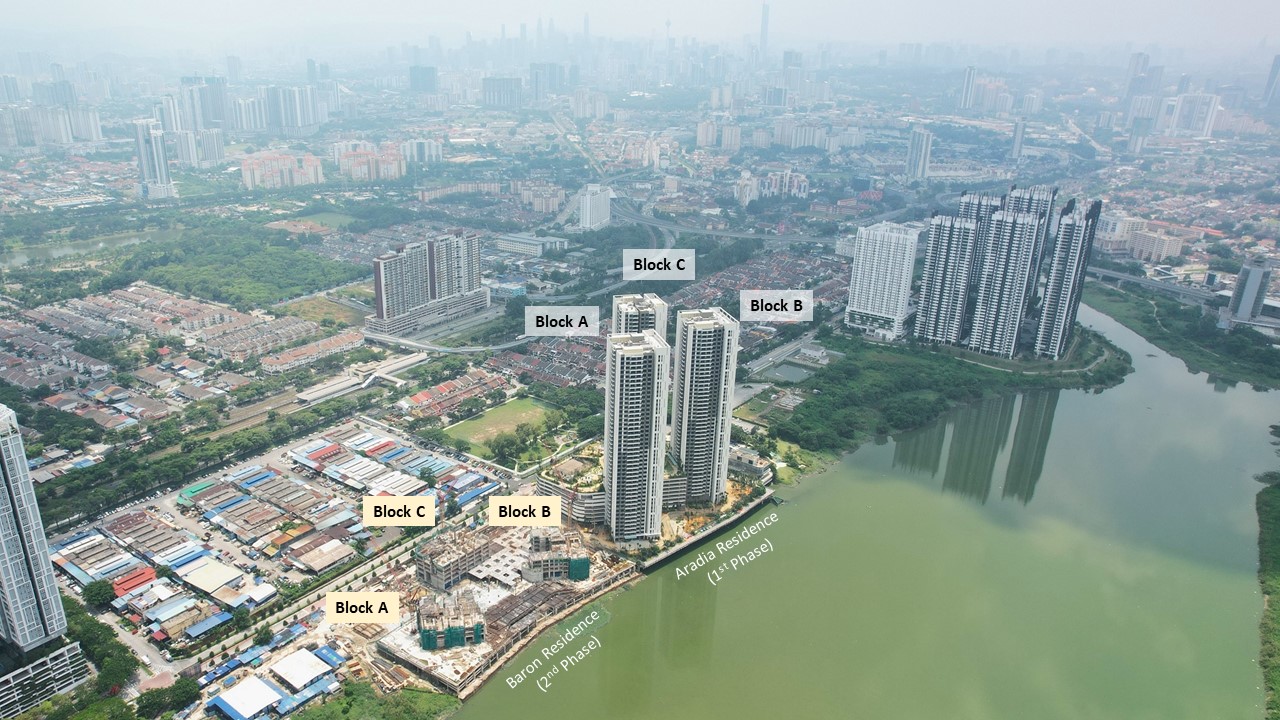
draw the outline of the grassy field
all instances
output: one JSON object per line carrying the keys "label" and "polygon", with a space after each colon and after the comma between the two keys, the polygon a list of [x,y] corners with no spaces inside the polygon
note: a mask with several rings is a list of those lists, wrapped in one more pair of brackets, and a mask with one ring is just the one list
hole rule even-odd
{"label": "grassy field", "polygon": [[512,432],[519,423],[537,424],[541,422],[550,406],[532,398],[519,398],[487,411],[473,418],[469,419],[445,429],[446,434],[452,437],[466,440],[472,444],[471,453],[486,458],[492,458],[491,453],[485,442],[500,433]]}
{"label": "grassy field", "polygon": [[429,720],[446,716],[459,708],[459,701],[452,696],[410,688],[386,695],[379,695],[369,683],[348,682],[343,685],[343,693],[310,704],[298,716],[299,720]]}
{"label": "grassy field", "polygon": [[365,316],[357,310],[334,302],[326,298],[320,297],[311,297],[285,305],[284,310],[289,314],[308,320],[319,323],[326,319],[330,319],[341,326],[358,326],[363,324]]}
{"label": "grassy field", "polygon": [[341,229],[355,220],[353,216],[335,212],[322,212],[297,218],[297,219],[311,222],[328,227],[336,229]]}
{"label": "grassy field", "polygon": [[333,294],[354,299],[361,302],[368,303],[372,303],[375,295],[371,282],[365,282],[346,286],[333,291]]}

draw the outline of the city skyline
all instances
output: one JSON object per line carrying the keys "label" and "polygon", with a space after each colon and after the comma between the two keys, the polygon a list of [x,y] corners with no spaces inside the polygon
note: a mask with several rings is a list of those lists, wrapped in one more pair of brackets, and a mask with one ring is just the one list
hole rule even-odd
{"label": "city skyline", "polygon": [[[569,35],[581,35],[588,17],[590,37],[654,38],[673,37],[698,37],[706,41],[760,44],[762,36],[762,3],[730,0],[693,4],[664,0],[646,5],[645,20],[627,12],[579,0],[559,0],[534,12],[516,0],[495,0],[482,6],[453,6],[445,18],[434,12],[430,19],[415,20],[420,7],[403,0],[384,0],[363,5],[353,17],[348,6],[329,0],[305,7],[295,3],[263,6],[234,0],[218,14],[201,14],[198,24],[179,14],[143,12],[140,6],[71,0],[59,0],[51,4],[19,6],[12,10],[9,27],[25,29],[20,35],[0,30],[0,40],[19,48],[58,37],[92,49],[106,35],[128,43],[145,40],[154,49],[187,51],[205,46],[207,52],[241,51],[258,43],[271,46],[274,34],[285,29],[306,34],[302,52],[331,45],[359,46],[362,30],[378,30],[380,40],[367,46],[376,48],[433,34],[461,41],[469,34],[478,39],[519,38],[522,23],[530,35],[538,21]],[[1010,0],[984,0],[980,7],[923,2],[858,10],[856,38],[836,29],[848,6],[829,0],[802,0],[769,8],[767,44],[774,55],[789,45],[856,42],[862,38],[878,38],[885,42],[947,42],[969,44],[974,36],[1035,37],[1039,48],[1060,45],[1120,46],[1130,50],[1136,44],[1202,49],[1238,36],[1239,18],[1247,16],[1254,28],[1280,25],[1280,9],[1244,0],[1230,0],[1207,16],[1193,2],[1156,3],[1151,0],[1117,6],[1094,0],[1072,7],[1079,17],[1107,17],[1107,23],[1043,23],[1024,13]],[[1268,37],[1262,32],[1245,44],[1267,43]],[[1189,14],[1199,17],[1194,26],[1183,21]],[[247,13],[256,19],[248,28],[242,19]],[[812,18],[827,18],[829,22],[813,23]],[[343,17],[339,26],[328,18]]]}

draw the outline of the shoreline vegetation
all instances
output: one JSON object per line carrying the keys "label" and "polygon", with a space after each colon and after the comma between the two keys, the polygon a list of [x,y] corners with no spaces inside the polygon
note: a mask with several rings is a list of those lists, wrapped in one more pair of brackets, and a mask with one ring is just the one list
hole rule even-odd
{"label": "shoreline vegetation", "polygon": [[1259,626],[1260,640],[1259,664],[1263,675],[1265,698],[1265,717],[1269,719],[1280,718],[1280,604],[1277,600],[1280,596],[1280,485],[1269,485],[1256,495],[1256,507],[1259,530],[1259,560],[1258,579],[1263,598],[1263,611]]}
{"label": "shoreline vegetation", "polygon": [[1199,306],[1187,306],[1166,297],[1135,288],[1119,289],[1096,282],[1088,282],[1084,290],[1083,303],[1107,315],[1184,363],[1191,373],[1205,372],[1216,378],[1229,382],[1246,382],[1260,389],[1280,388],[1280,351],[1272,347],[1272,340],[1250,328],[1240,326],[1228,333],[1217,328],[1214,316],[1203,314]]}

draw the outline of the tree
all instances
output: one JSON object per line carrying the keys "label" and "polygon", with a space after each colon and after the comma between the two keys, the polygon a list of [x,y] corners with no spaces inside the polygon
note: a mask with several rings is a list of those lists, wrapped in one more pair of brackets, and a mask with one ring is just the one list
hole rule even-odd
{"label": "tree", "polygon": [[420,480],[426,483],[429,488],[435,488],[436,486],[437,480],[435,472],[429,467],[424,467],[419,470],[418,476]]}
{"label": "tree", "polygon": [[260,627],[253,639],[255,645],[265,646],[272,640],[273,636],[268,626],[265,625]]}
{"label": "tree", "polygon": [[233,622],[238,629],[245,630],[251,625],[249,609],[242,607],[235,609],[232,614]]}
{"label": "tree", "polygon": [[82,595],[86,603],[93,607],[102,608],[107,606],[117,598],[111,583],[105,580],[99,580],[91,582],[84,586]]}

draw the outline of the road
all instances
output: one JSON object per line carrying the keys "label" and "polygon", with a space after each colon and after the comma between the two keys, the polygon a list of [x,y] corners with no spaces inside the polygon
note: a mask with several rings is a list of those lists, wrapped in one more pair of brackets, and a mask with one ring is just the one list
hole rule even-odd
{"label": "road", "polygon": [[799,338],[776,348],[757,359],[747,364],[750,375],[778,362],[795,351],[801,346],[813,341],[816,331],[810,331]]}
{"label": "road", "polygon": [[[830,244],[835,242],[835,238],[800,235],[772,235],[741,231],[709,229],[660,220],[625,207],[615,202],[610,213],[614,216],[632,222],[661,228],[669,231],[732,238],[753,238],[776,243],[799,243]],[[859,225],[867,225],[896,218],[907,212],[911,208],[904,208],[896,210],[889,211],[855,221]]]}
{"label": "road", "polygon": [[1189,298],[1202,303],[1211,300],[1215,295],[1212,291],[1180,285],[1174,283],[1155,280],[1100,268],[1091,264],[1087,269],[1087,273],[1103,278],[1133,283],[1149,289],[1177,296],[1184,299]]}

